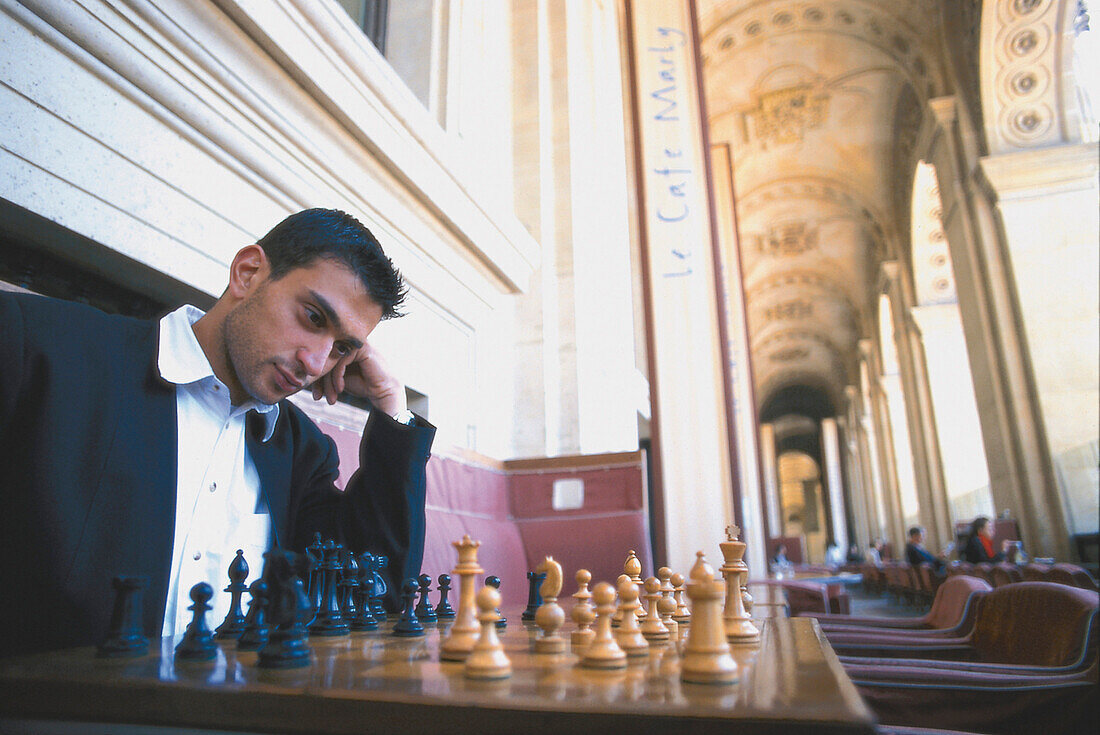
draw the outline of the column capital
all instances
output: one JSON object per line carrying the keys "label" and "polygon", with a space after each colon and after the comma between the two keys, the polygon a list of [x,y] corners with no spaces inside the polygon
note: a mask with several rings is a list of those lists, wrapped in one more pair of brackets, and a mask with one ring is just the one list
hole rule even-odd
{"label": "column capital", "polygon": [[979,166],[984,184],[997,201],[1005,201],[1094,188],[1100,168],[1100,152],[1095,143],[1086,143],[1051,147],[991,155],[979,159]]}
{"label": "column capital", "polygon": [[953,95],[934,98],[928,101],[928,107],[939,128],[946,129],[957,120],[957,98]]}
{"label": "column capital", "polygon": [[895,260],[887,260],[880,263],[879,280],[879,287],[881,292],[886,292],[888,288],[892,288],[898,284],[900,277],[900,264]]}

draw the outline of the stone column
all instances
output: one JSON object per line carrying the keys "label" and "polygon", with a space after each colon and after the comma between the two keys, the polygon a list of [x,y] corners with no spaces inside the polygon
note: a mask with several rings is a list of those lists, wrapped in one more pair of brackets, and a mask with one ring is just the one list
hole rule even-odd
{"label": "stone column", "polygon": [[774,537],[783,536],[779,490],[774,426],[768,422],[760,425],[760,443],[762,467],[761,471],[764,488],[765,510],[771,535]]}
{"label": "stone column", "polygon": [[878,508],[874,476],[869,455],[865,432],[865,417],[861,391],[858,386],[851,385],[844,388],[848,406],[847,424],[847,439],[854,462],[853,473],[858,474],[863,518],[862,535],[859,539],[861,546],[868,544],[874,537],[883,535]]}
{"label": "stone column", "polygon": [[864,339],[859,344],[863,373],[866,377],[870,411],[881,479],[883,507],[886,518],[884,534],[898,555],[904,546],[905,533],[892,430],[886,394],[881,383],[881,363],[872,340]]}
{"label": "stone column", "polygon": [[[1031,554],[1068,558],[1070,552],[1060,500],[1050,503],[1050,494],[1057,496],[1055,476],[1044,434],[1025,338],[1018,326],[1021,320],[1014,284],[1015,280],[1002,229],[988,193],[977,183],[970,172],[976,169],[981,151],[977,132],[954,97],[934,98],[928,105],[938,124],[926,157],[935,167],[942,202],[944,231],[950,248],[986,458],[994,504],[999,510],[1009,509],[1019,521],[1024,539]],[[1055,508],[1054,519],[1041,507]]]}
{"label": "stone column", "polygon": [[[1022,505],[1009,506],[1021,519],[1026,515],[1039,533],[1029,544],[1034,552],[1048,549],[1057,557],[1068,558],[1068,533],[1097,531],[1096,467],[1093,459],[1079,462],[1078,455],[1089,457],[1100,433],[1100,298],[1097,275],[1100,270],[1100,227],[1098,223],[1098,149],[1094,143],[999,154],[981,159],[981,170],[1001,216],[1027,355],[1038,404],[1038,431],[1053,465],[1055,482],[1032,488],[1028,496],[1019,499]],[[1036,226],[1041,222],[1057,222],[1057,227]]]}
{"label": "stone column", "polygon": [[938,550],[954,539],[947,505],[946,490],[924,353],[919,330],[909,311],[910,298],[905,277],[896,261],[882,263],[885,291],[890,300],[901,382],[905,398],[906,412],[920,507],[921,520],[927,531],[929,546]]}
{"label": "stone column", "polygon": [[[849,543],[865,544],[869,535],[866,507],[866,496],[858,454],[858,444],[852,431],[849,410],[849,414],[837,418],[838,429],[845,483],[851,516],[851,525],[848,529]],[[841,550],[847,555],[848,548],[846,544]]]}
{"label": "stone column", "polygon": [[821,421],[822,456],[824,467],[823,478],[827,484],[830,510],[832,538],[841,549],[847,549],[848,537],[845,516],[845,507],[840,465],[841,455],[836,418],[826,418]]}

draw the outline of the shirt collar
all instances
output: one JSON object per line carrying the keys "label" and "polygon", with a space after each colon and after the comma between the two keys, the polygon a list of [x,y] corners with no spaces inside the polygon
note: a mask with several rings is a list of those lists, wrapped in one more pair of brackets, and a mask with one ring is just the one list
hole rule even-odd
{"label": "shirt collar", "polygon": [[[203,316],[204,312],[191,305],[184,305],[160,319],[160,330],[157,365],[161,378],[180,387],[206,381],[212,381],[229,391],[216,376],[191,326]],[[267,442],[273,434],[279,414],[279,406],[275,404],[265,404],[250,398],[238,408],[253,410],[263,417],[265,428],[262,441]]]}

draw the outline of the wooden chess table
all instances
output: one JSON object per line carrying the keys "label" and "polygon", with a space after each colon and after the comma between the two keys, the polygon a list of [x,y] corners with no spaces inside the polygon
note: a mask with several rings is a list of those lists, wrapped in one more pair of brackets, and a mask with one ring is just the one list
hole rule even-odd
{"label": "wooden chess table", "polygon": [[258,732],[315,734],[364,733],[518,733],[661,733],[873,733],[873,718],[812,618],[756,620],[764,635],[758,647],[733,649],[740,673],[739,683],[724,686],[681,683],[676,643],[655,648],[622,671],[603,672],[580,668],[576,654],[542,655],[529,651],[537,630],[513,617],[500,634],[515,673],[508,679],[481,683],[464,678],[462,663],[441,662],[438,654],[444,627],[429,627],[424,638],[404,639],[387,634],[394,618],[381,631],[310,641],[314,661],[309,667],[280,671],[257,668],[255,652],[238,652],[233,642],[223,643],[214,661],[199,663],[175,661],[171,639],[154,643],[148,656],[132,659],[103,659],[87,648],[0,660],[0,729],[27,721],[120,723]]}

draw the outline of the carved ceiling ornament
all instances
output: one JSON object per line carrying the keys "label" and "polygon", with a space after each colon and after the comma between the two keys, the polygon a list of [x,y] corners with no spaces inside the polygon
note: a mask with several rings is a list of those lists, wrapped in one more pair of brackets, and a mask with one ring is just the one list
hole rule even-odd
{"label": "carved ceiling ornament", "polygon": [[796,298],[773,305],[764,309],[763,316],[765,322],[796,320],[804,320],[812,317],[814,312],[813,303],[805,299]]}
{"label": "carved ceiling ornament", "polygon": [[1077,125],[1069,124],[1069,118],[1077,115],[1075,92],[1072,84],[1057,84],[1056,80],[1073,78],[1070,72],[1072,42],[1076,33],[1073,22],[1079,12],[1077,0],[988,0],[982,14],[980,57],[981,97],[988,146],[992,154],[1065,142],[1079,142],[1080,132]]}
{"label": "carved ceiling ornament", "polygon": [[803,141],[806,130],[820,127],[826,116],[830,96],[821,83],[813,84],[808,83],[764,92],[755,92],[752,96],[752,105],[744,114],[751,125],[747,126],[751,138],[758,140],[764,148]]}
{"label": "carved ceiling ornament", "polygon": [[792,290],[804,294],[809,290],[816,291],[818,295],[812,297],[818,300],[824,299],[840,303],[844,306],[854,323],[857,319],[859,312],[854,305],[847,291],[836,281],[819,273],[807,271],[795,271],[780,274],[772,277],[760,284],[746,289],[746,301],[751,306],[771,292],[778,290]]}
{"label": "carved ceiling ornament", "polygon": [[[856,38],[873,46],[893,59],[911,77],[910,81],[918,89],[932,96],[933,79],[929,78],[928,62],[921,51],[920,31],[896,17],[902,15],[926,17],[928,12],[918,8],[901,9],[896,15],[881,8],[860,6],[834,0],[820,0],[807,3],[752,3],[718,20],[713,26],[703,29],[701,41],[708,64],[729,63],[729,55],[748,45],[778,35],[803,31],[830,32]],[[892,11],[904,3],[897,0],[888,3]]]}
{"label": "carved ceiling ornament", "polygon": [[853,184],[833,177],[814,175],[795,175],[772,181],[749,190],[738,197],[738,211],[743,220],[775,202],[787,202],[797,198],[812,199],[836,204],[849,211],[853,219],[864,223],[876,254],[882,254],[888,233],[882,224],[885,220],[869,203],[869,198],[853,193],[858,188]]}
{"label": "carved ceiling ornament", "polygon": [[802,221],[791,221],[771,224],[765,234],[754,234],[749,236],[753,246],[759,253],[775,257],[787,257],[799,255],[817,248],[818,240],[818,227],[817,223]]}

